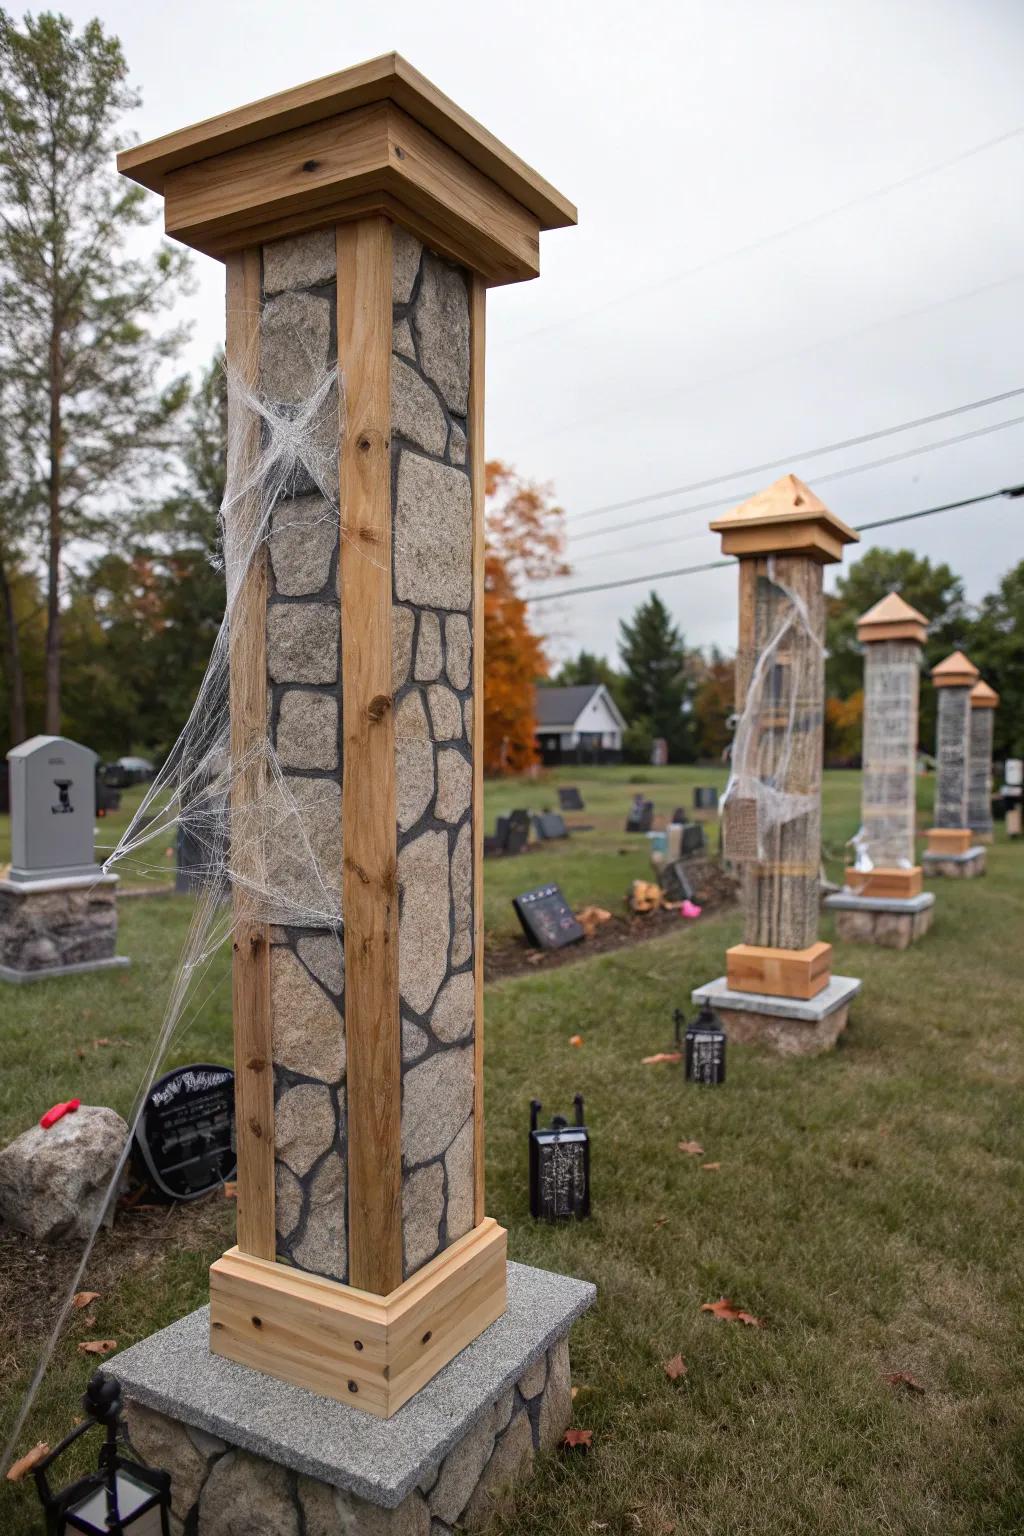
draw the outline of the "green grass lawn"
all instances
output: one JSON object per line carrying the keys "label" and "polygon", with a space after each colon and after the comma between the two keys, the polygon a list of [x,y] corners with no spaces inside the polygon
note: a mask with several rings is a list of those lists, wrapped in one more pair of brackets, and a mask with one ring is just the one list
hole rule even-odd
{"label": "green grass lawn", "polygon": [[[1024,846],[997,842],[984,880],[936,883],[938,911],[932,934],[906,954],[839,944],[834,969],[865,981],[839,1049],[824,1058],[782,1061],[752,1048],[731,1049],[727,1085],[715,1091],[686,1086],[677,1067],[640,1064],[669,1040],[673,1007],[688,1007],[691,987],[722,972],[724,949],[740,935],[738,914],[715,915],[648,944],[492,985],[487,992],[488,1208],[509,1230],[512,1257],[595,1280],[599,1303],[572,1335],[577,1424],[594,1431],[589,1457],[544,1459],[498,1532],[677,1536],[876,1536],[974,1536],[1024,1530],[1024,1179],[1021,899],[1024,894]],[[0,1138],[6,1140],[55,1099],[73,1094],[128,1110],[191,914],[187,898],[123,903],[120,950],[134,959],[128,972],[42,984],[3,994]],[[207,1264],[229,1241],[230,1212],[222,1201],[153,1218],[125,1218],[98,1246],[85,1284],[102,1292],[93,1333],[127,1345],[205,1300]],[[580,784],[596,831],[564,847],[486,866],[488,930],[510,929],[506,902],[522,886],[559,878],[571,901],[620,902],[631,878],[646,872],[646,850],[620,832],[630,794],[645,784],[663,814],[695,783],[716,782],[706,770],[649,770],[635,786],[628,769],[559,775]],[[530,1097],[566,1111],[576,1090],[584,1091],[593,1141],[594,1219],[575,1229],[535,1228],[528,1217],[526,1134]],[[44,1258],[32,1258],[39,1308],[3,1316],[0,1419],[9,1419],[32,1368],[52,1304]],[[22,1448],[67,1431],[90,1364],[74,1347],[86,1332],[76,1314],[22,1437]],[[230,1048],[228,956],[218,955],[198,985],[193,1015],[172,1059],[226,1059]],[[824,840],[837,854],[857,823],[858,775],[826,775]],[[16,1536],[39,1529],[30,1485],[0,1490],[0,1531]],[[488,811],[557,802],[551,782],[488,788]],[[762,1330],[717,1322],[699,1309],[724,1293],[764,1321]],[[681,1351],[689,1374],[671,1384],[661,1363]],[[891,1387],[884,1375],[908,1371],[926,1391]],[[676,1143],[695,1138],[705,1157],[684,1156]]]}

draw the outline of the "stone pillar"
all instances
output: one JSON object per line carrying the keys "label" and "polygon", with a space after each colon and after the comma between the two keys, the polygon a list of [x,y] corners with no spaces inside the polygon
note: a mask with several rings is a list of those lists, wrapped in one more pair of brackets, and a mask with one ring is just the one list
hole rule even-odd
{"label": "stone pillar", "polygon": [[826,906],[835,913],[837,934],[843,941],[865,941],[903,949],[930,929],[935,897],[922,891],[922,870],[915,860],[919,674],[928,621],[893,591],[859,619],[856,634],[864,649],[863,763],[861,824],[855,864],[845,871],[845,891],[826,898]]}
{"label": "stone pillar", "polygon": [[976,843],[987,844],[993,842],[993,824],[991,804],[994,713],[999,704],[999,694],[980,678],[970,693],[969,782],[968,789],[968,825]]}
{"label": "stone pillar", "polygon": [[740,718],[734,740],[732,778],[723,801],[725,851],[742,868],[744,942],[726,952],[726,976],[693,994],[712,1002],[734,1039],[764,1038],[783,1050],[819,1050],[833,1043],[846,1021],[849,1003],[860,982],[831,976],[831,946],[818,940],[821,776],[824,704],[824,625],[823,566],[841,559],[843,546],[857,538],[802,482],[790,474],[710,526],[722,534],[722,551],[739,557],[740,612],[737,663],[737,710]]}
{"label": "stone pillar", "polygon": [[971,691],[979,676],[978,671],[964,654],[958,651],[943,660],[932,670],[932,682],[938,693],[934,825],[927,833],[927,848],[922,861],[927,874],[967,878],[984,872],[985,857],[983,848],[975,846],[968,820],[969,781],[970,777]]}
{"label": "stone pillar", "polygon": [[394,54],[122,154],[121,171],[164,195],[167,232],[226,263],[232,455],[225,543],[241,553],[230,617],[238,1244],[211,1269],[211,1339],[214,1352],[386,1419],[505,1311],[505,1234],[484,1210],[482,1078],[482,805],[483,401],[485,288],[538,275],[539,231],[575,222],[573,206]]}

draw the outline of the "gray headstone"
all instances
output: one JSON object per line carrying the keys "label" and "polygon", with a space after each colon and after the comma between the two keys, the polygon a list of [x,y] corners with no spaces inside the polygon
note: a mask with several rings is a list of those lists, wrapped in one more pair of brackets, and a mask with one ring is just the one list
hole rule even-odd
{"label": "gray headstone", "polygon": [[11,880],[22,881],[96,875],[100,872],[94,852],[96,752],[80,744],[58,736],[37,736],[12,749],[7,755],[10,771],[11,827]]}

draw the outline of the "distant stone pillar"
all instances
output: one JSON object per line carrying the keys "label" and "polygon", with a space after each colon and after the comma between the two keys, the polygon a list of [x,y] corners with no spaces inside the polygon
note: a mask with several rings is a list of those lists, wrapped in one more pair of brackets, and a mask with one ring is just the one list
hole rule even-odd
{"label": "distant stone pillar", "polygon": [[927,850],[922,861],[927,874],[966,877],[984,872],[985,857],[983,848],[975,846],[968,819],[970,767],[971,710],[970,695],[979,675],[978,670],[962,652],[956,651],[932,670],[932,682],[938,693],[934,822],[927,835]]}
{"label": "distant stone pillar", "polygon": [[247,530],[259,533],[261,484],[228,506],[228,538],[245,563],[231,616],[232,872],[235,883],[234,1003],[238,1169],[238,1244],[210,1272],[213,1350],[386,1418],[505,1310],[505,1233],[484,1211],[482,1090],[482,683],[485,289],[538,275],[540,231],[576,222],[571,204],[394,54],[122,154],[121,171],[164,195],[167,233],[227,263],[230,402],[235,478],[266,458],[285,481],[274,488],[271,528],[245,552]]}
{"label": "distant stone pillar", "polygon": [[999,694],[980,678],[970,693],[969,782],[968,789],[968,824],[975,842],[985,844],[993,842],[993,824],[991,804],[994,713],[999,704]]}
{"label": "distant stone pillar", "polygon": [[782,1050],[818,1051],[833,1043],[846,1021],[849,1001],[860,982],[831,975],[831,946],[819,940],[820,803],[824,715],[824,565],[841,560],[843,547],[858,537],[794,476],[790,474],[710,526],[722,534],[722,551],[739,557],[740,612],[736,686],[739,720],[733,746],[732,780],[723,803],[726,854],[742,866],[744,942],[726,952],[726,977],[693,995],[711,1001],[735,1039],[765,1039]]}
{"label": "distant stone pillar", "polygon": [[864,693],[861,827],[854,865],[845,871],[845,890],[827,897],[825,906],[835,913],[838,938],[847,941],[861,941],[902,949],[925,934],[931,926],[935,896],[923,892],[922,868],[915,860],[919,679],[922,649],[927,633],[927,620],[896,593],[890,593],[859,619],[856,632],[864,651]]}

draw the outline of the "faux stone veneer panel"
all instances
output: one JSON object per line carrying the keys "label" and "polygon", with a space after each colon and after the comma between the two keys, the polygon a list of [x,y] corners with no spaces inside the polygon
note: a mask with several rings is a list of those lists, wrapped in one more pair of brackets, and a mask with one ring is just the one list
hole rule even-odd
{"label": "faux stone veneer panel", "polygon": [[393,684],[395,689],[396,793],[398,826],[399,968],[403,1021],[403,1082],[404,1274],[409,1275],[473,1225],[473,1134],[475,993],[472,969],[472,761],[465,723],[472,718],[473,526],[467,443],[470,358],[468,276],[396,229],[394,243],[392,397],[392,474],[394,531]]}

